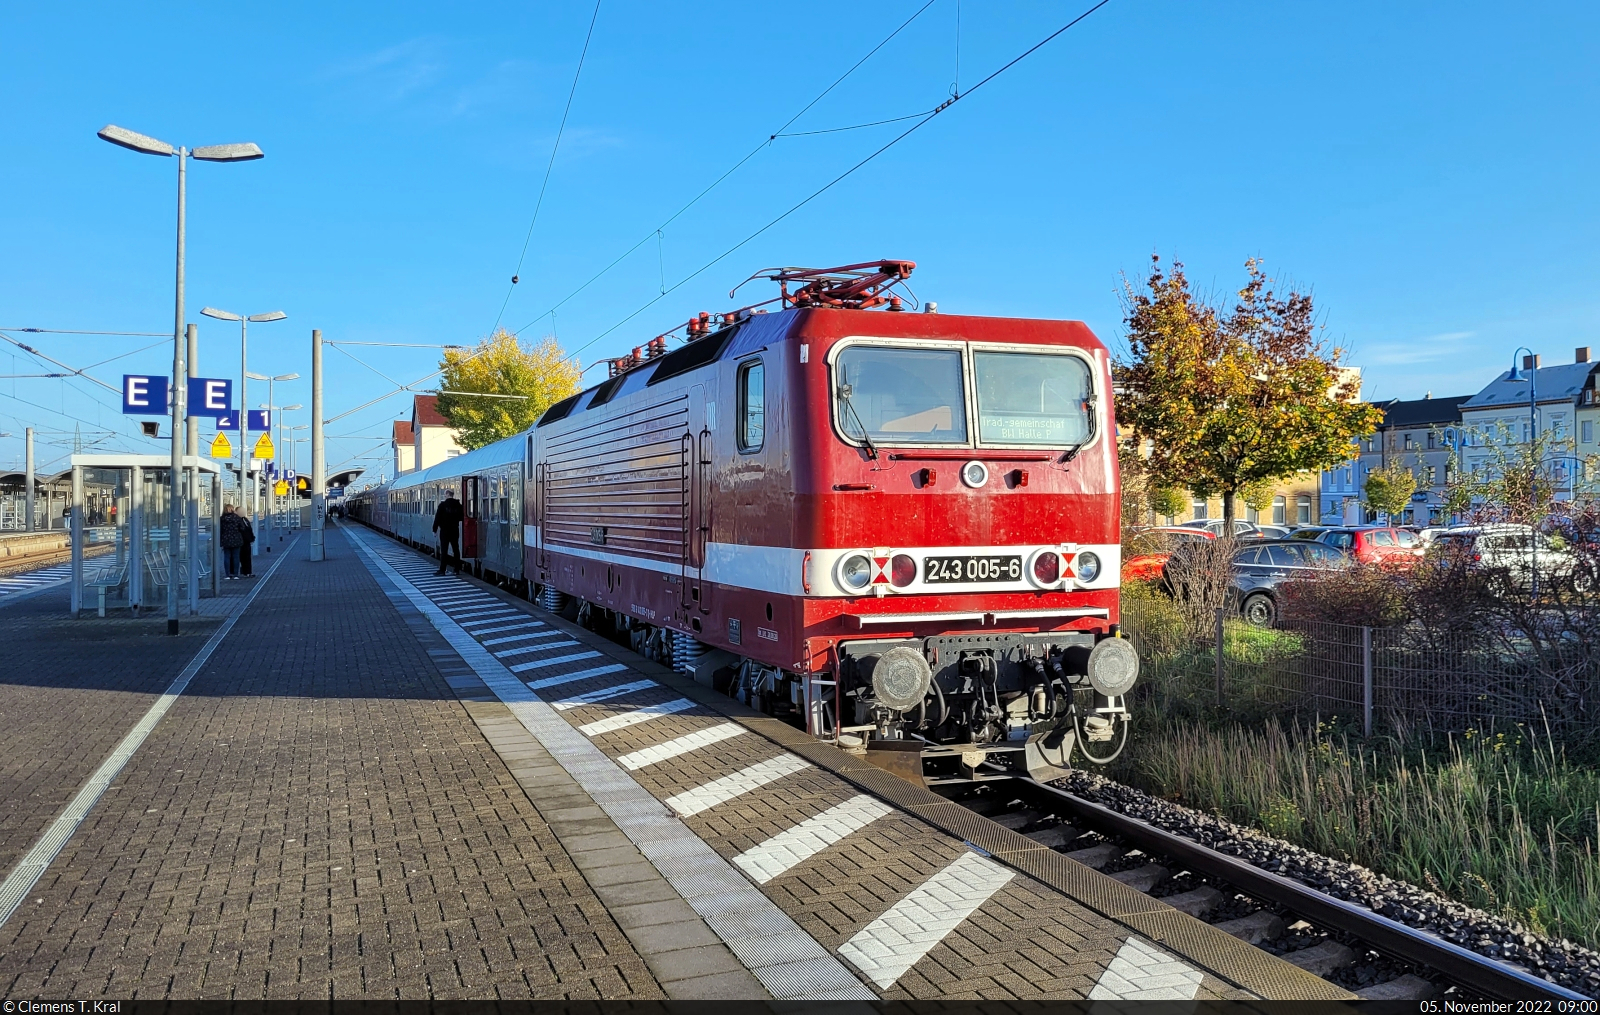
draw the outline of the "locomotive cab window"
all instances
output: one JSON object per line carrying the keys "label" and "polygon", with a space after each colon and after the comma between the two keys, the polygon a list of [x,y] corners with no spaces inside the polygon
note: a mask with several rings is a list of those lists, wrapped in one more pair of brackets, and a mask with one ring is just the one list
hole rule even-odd
{"label": "locomotive cab window", "polygon": [[763,448],[765,427],[764,416],[764,367],[762,361],[758,359],[740,365],[738,377],[738,444],[741,452],[755,452]]}
{"label": "locomotive cab window", "polygon": [[865,437],[879,443],[966,444],[968,440],[961,351],[954,349],[926,349],[853,345],[838,354],[835,376],[835,413],[839,432],[857,442]]}
{"label": "locomotive cab window", "polygon": [[1077,356],[974,351],[974,357],[980,442],[987,444],[1017,444],[1070,447],[1086,443],[1094,433],[1090,366]]}

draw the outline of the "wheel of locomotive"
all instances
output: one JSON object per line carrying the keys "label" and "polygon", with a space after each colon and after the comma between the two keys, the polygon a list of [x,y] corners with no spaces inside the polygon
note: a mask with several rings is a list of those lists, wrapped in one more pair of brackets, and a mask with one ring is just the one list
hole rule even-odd
{"label": "wheel of locomotive", "polygon": [[1259,628],[1270,628],[1276,625],[1278,611],[1276,604],[1270,595],[1258,592],[1247,596],[1241,605],[1241,616],[1251,626]]}

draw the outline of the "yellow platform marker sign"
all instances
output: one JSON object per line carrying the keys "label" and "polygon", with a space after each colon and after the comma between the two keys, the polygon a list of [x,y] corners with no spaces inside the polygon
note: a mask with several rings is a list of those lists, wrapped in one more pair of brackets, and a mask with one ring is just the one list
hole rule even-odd
{"label": "yellow platform marker sign", "polygon": [[266,460],[274,458],[275,447],[268,434],[262,433],[254,447],[253,454],[254,458]]}
{"label": "yellow platform marker sign", "polygon": [[285,480],[278,480],[274,485],[274,491],[276,495],[281,496],[287,495],[289,491],[289,483]]}
{"label": "yellow platform marker sign", "polygon": [[230,443],[225,433],[218,432],[210,445],[210,455],[215,458],[222,459],[231,458],[233,453]]}

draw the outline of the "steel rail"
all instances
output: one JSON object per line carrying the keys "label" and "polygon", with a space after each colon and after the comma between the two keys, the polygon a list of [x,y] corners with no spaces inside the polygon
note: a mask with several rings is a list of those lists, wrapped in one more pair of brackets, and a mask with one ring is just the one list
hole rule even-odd
{"label": "steel rail", "polygon": [[1288,878],[1264,870],[1179,835],[1033,779],[1018,779],[1018,783],[1051,799],[1104,832],[1117,835],[1145,850],[1174,857],[1199,873],[1219,878],[1256,900],[1279,905],[1321,928],[1349,933],[1386,955],[1435,969],[1453,983],[1496,1000],[1593,1000],[1584,995],[1381,915],[1365,907],[1341,900]]}

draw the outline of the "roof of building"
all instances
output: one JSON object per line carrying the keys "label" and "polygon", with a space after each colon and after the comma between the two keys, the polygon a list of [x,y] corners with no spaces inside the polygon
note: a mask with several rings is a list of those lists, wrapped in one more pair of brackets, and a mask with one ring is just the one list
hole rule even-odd
{"label": "roof of building", "polygon": [[[1539,368],[1534,371],[1538,402],[1573,401],[1586,386],[1590,375],[1600,364],[1592,363],[1573,363]],[[1528,370],[1518,370],[1518,380],[1509,380],[1510,371],[1504,372],[1461,406],[1462,410],[1505,407],[1528,403],[1529,397]]]}
{"label": "roof of building", "polygon": [[433,426],[448,427],[449,423],[437,409],[438,395],[415,395],[414,399],[412,421],[413,426]]}
{"label": "roof of building", "polygon": [[393,424],[393,443],[408,445],[414,444],[414,432],[411,422],[406,420],[395,420]]}
{"label": "roof of building", "polygon": [[1439,424],[1450,424],[1459,422],[1461,405],[1475,396],[1469,394],[1436,398],[1432,397],[1408,400],[1394,399],[1370,403],[1384,412],[1383,428],[1405,428]]}

